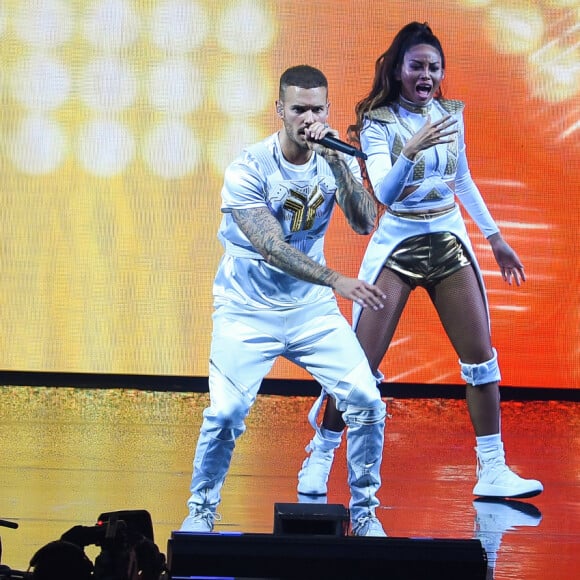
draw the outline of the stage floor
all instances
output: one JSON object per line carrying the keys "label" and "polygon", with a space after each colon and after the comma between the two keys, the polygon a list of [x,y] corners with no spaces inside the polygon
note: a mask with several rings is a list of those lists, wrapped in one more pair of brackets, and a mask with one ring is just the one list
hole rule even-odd
{"label": "stage floor", "polygon": [[[18,386],[0,388],[0,518],[18,523],[18,529],[0,528],[3,549],[1,564],[24,571],[35,551],[76,525],[92,526],[101,512],[144,509],[152,515],[156,545],[167,554],[167,541],[185,517],[192,458],[203,411],[208,402],[208,394],[114,389],[84,389]],[[504,402],[502,419],[508,463],[521,475],[541,479],[546,490],[540,496],[519,502],[495,503],[476,501],[471,493],[475,480],[474,441],[464,402],[451,399],[403,399],[390,401],[378,515],[390,537],[480,539],[490,550],[490,558],[497,557],[494,580],[573,580],[580,575],[580,408],[578,403],[551,401]],[[239,440],[223,495],[216,532],[272,533],[275,503],[297,503],[296,479],[311,432],[306,417],[313,398],[261,395],[247,421],[247,431]],[[329,483],[328,503],[348,505],[348,488],[346,484],[345,444],[341,445]],[[95,545],[85,550],[92,560],[100,553]]]}

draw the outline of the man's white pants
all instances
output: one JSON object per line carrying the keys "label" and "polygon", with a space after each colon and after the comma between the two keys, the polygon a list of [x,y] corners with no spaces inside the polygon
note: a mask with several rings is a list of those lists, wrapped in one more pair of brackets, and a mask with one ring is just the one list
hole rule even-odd
{"label": "man's white pants", "polygon": [[379,487],[386,409],[363,351],[349,324],[340,312],[335,300],[284,310],[270,310],[240,309],[240,305],[219,307],[214,313],[209,376],[210,406],[206,408],[195,454],[189,508],[201,505],[214,509],[221,500],[220,492],[229,468],[236,440],[245,430],[245,420],[256,398],[263,379],[279,356],[285,357],[308,371],[335,400],[347,426],[347,452],[348,478],[351,491],[350,511],[352,522],[373,513],[379,502],[375,495]]}

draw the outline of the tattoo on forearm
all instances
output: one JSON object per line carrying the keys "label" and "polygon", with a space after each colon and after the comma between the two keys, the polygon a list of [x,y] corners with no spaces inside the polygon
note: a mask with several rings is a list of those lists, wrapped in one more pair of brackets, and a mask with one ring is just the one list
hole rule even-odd
{"label": "tattoo on forearm", "polygon": [[337,189],[337,201],[354,231],[360,234],[367,234],[371,232],[374,227],[377,214],[377,209],[373,197],[360,183],[355,180],[346,163],[341,157],[335,156],[328,161],[336,181]]}
{"label": "tattoo on forearm", "polygon": [[286,273],[302,280],[316,284],[333,287],[340,274],[320,264],[287,243],[284,239],[282,230],[279,223],[266,208],[246,210],[233,210],[232,214],[237,224],[255,248],[269,264],[278,268]]}

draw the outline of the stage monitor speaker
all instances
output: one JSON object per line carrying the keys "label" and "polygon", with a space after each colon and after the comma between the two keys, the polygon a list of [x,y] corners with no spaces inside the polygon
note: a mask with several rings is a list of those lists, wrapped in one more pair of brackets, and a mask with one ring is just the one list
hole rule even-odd
{"label": "stage monitor speaker", "polygon": [[292,503],[291,503],[274,503],[274,520],[273,533],[277,535],[300,534],[345,536],[348,530],[349,516],[348,509],[341,504]]}
{"label": "stage monitor speaker", "polygon": [[480,541],[468,539],[427,539],[360,537],[296,534],[272,535],[267,534],[197,533],[175,531],[168,542],[167,559],[171,579],[178,580],[204,577],[227,578],[294,580],[368,580],[378,579],[399,580],[486,580],[487,557]]}

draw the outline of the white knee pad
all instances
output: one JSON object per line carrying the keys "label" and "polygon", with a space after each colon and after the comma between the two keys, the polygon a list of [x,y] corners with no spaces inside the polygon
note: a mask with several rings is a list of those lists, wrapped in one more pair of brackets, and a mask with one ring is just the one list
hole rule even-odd
{"label": "white knee pad", "polygon": [[461,378],[467,383],[475,386],[501,381],[501,376],[497,359],[497,352],[495,348],[492,348],[493,353],[493,357],[489,360],[485,362],[477,364],[467,364],[459,360],[459,362],[461,369]]}

